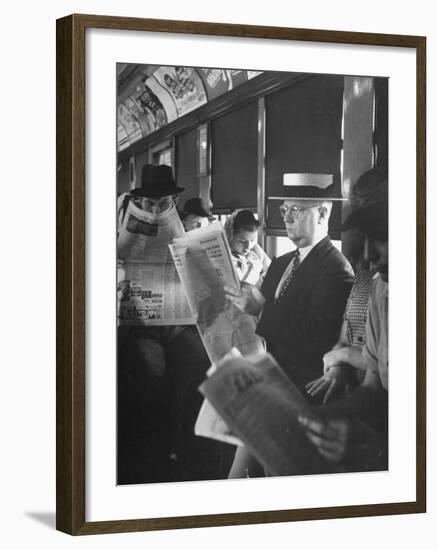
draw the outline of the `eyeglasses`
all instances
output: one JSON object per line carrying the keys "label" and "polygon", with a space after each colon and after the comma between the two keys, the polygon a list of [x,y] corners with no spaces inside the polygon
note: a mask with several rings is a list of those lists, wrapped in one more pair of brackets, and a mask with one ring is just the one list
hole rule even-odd
{"label": "eyeglasses", "polygon": [[304,206],[286,205],[284,204],[279,206],[279,211],[282,217],[285,218],[288,214],[292,214],[293,218],[298,219],[303,213],[305,211],[316,206],[313,205],[309,206]]}

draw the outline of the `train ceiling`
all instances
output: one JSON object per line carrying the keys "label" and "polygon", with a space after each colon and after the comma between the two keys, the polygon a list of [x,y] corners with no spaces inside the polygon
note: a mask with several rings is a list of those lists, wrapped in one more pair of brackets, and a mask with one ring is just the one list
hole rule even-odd
{"label": "train ceiling", "polygon": [[129,64],[117,63],[117,135],[118,151],[122,151],[139,140],[149,135],[171,122],[183,116],[214,99],[228,92],[262,73],[258,71],[210,68],[202,68]]}

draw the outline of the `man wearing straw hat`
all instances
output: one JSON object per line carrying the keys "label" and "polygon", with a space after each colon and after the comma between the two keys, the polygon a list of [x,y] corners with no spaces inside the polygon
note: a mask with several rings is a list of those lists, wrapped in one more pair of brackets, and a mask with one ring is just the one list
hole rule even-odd
{"label": "man wearing straw hat", "polygon": [[293,251],[273,260],[260,290],[243,284],[240,290],[226,288],[228,296],[242,310],[252,314],[261,314],[257,327],[257,333],[265,338],[268,350],[299,388],[305,392],[305,385],[323,372],[323,356],[335,343],[341,326],[343,313],[353,280],[353,270],[346,259],[331,242],[328,233],[328,224],[333,201],[344,200],[334,190],[332,175],[320,174],[283,174],[283,195],[268,198],[282,202],[279,207],[288,236],[297,248]]}

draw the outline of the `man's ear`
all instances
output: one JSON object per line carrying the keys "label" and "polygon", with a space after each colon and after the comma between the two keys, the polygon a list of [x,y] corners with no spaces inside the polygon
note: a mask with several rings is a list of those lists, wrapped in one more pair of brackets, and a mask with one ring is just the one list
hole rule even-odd
{"label": "man's ear", "polygon": [[320,206],[319,209],[319,216],[318,220],[320,224],[321,223],[327,219],[328,215],[328,208],[325,206]]}

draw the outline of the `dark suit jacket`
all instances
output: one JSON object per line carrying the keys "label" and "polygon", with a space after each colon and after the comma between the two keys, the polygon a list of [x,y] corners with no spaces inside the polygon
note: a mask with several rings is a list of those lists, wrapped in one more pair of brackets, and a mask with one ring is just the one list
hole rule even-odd
{"label": "dark suit jacket", "polygon": [[322,356],[334,346],[338,338],[347,299],[351,289],[353,277],[353,271],[347,260],[334,246],[327,236],[313,248],[296,271],[292,281],[284,294],[279,300],[275,301],[274,294],[284,271],[291,260],[293,252],[284,255],[274,260],[269,268],[261,289],[266,301],[256,332],[266,339],[267,348],[294,382],[302,389],[306,383],[324,374]]}

